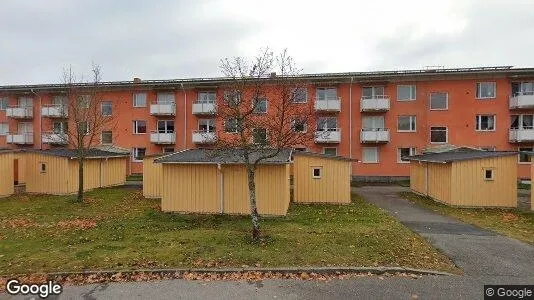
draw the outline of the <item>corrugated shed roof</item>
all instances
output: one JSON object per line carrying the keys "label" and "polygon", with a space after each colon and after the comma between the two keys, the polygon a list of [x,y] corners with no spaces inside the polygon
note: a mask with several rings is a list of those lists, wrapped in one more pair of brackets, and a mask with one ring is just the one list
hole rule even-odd
{"label": "corrugated shed roof", "polygon": [[[77,150],[71,149],[58,148],[56,149],[43,150],[35,149],[26,149],[23,151],[28,152],[37,153],[45,155],[49,155],[54,156],[70,158],[77,158]],[[114,152],[106,151],[98,149],[87,149],[85,157],[90,159],[93,158],[103,158],[122,157],[126,157],[130,155],[128,154],[118,153]]]}
{"label": "corrugated shed roof", "polygon": [[[217,149],[190,149],[162,156],[154,161],[160,163],[199,164],[244,164],[243,150],[235,149],[227,149],[223,150]],[[260,162],[262,164],[286,164],[291,162],[291,149],[283,149],[278,152],[275,150],[265,149],[267,150],[258,150],[250,152],[250,161],[254,161],[259,157],[265,155],[275,155]]]}
{"label": "corrugated shed roof", "polygon": [[446,163],[450,162],[468,160],[489,158],[513,155],[518,153],[514,151],[487,151],[479,150],[481,151],[472,150],[470,151],[453,151],[438,153],[433,153],[411,156],[404,158],[412,161],[417,161],[437,163]]}
{"label": "corrugated shed roof", "polygon": [[321,153],[317,153],[305,151],[293,151],[292,154],[294,156],[300,156],[298,155],[304,156],[308,156],[319,157],[329,159],[339,160],[350,161],[357,161],[357,159],[353,159],[345,157],[334,155],[330,155]]}

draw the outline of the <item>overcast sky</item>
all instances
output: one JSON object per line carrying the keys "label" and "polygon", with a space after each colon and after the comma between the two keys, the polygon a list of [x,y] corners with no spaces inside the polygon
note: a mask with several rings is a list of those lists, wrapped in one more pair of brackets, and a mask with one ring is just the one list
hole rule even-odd
{"label": "overcast sky", "polygon": [[156,1],[118,0],[1,0],[0,8],[0,85],[61,82],[62,69],[70,65],[77,73],[88,72],[93,61],[102,66],[104,80],[130,80],[134,77],[145,79],[166,79],[192,77],[220,76],[219,63],[220,58],[235,56],[251,56],[267,45],[275,50],[287,49],[305,73],[385,70],[439,66],[452,67],[497,65],[534,66],[534,0],[450,0],[446,1],[412,0],[319,1],[279,0],[260,1],[216,0],[160,0]]}

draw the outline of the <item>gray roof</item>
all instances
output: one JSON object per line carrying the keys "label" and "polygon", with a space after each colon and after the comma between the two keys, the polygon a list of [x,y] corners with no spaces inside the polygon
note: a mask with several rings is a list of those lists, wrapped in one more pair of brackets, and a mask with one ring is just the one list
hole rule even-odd
{"label": "gray roof", "polygon": [[453,151],[437,153],[432,153],[405,157],[405,159],[413,161],[429,162],[436,163],[445,163],[457,161],[469,160],[489,158],[496,157],[508,156],[518,154],[514,151],[482,151],[471,150],[469,151]]}
{"label": "gray roof", "polygon": [[[55,148],[47,150],[31,149],[26,149],[23,151],[28,152],[37,153],[45,155],[49,155],[53,156],[69,158],[76,158],[78,151],[73,149],[59,148]],[[89,159],[96,158],[107,158],[122,157],[126,157],[130,154],[124,154],[96,149],[87,149],[85,157]]]}
{"label": "gray roof", "polygon": [[[217,149],[190,149],[162,156],[154,161],[157,163],[167,163],[190,164],[244,164],[243,154],[242,156],[243,150],[235,149],[229,149],[225,150]],[[252,161],[256,160],[260,155],[269,154],[274,154],[274,156],[261,161],[260,164],[286,164],[291,162],[291,149],[283,149],[276,153],[276,150],[271,150],[268,149],[264,150],[256,150],[259,152],[251,152],[250,159]]]}
{"label": "gray roof", "polygon": [[323,158],[330,159],[338,160],[351,161],[357,161],[357,159],[353,159],[345,157],[335,155],[331,155],[320,153],[311,152],[305,151],[293,151],[292,154],[294,156],[310,156]]}

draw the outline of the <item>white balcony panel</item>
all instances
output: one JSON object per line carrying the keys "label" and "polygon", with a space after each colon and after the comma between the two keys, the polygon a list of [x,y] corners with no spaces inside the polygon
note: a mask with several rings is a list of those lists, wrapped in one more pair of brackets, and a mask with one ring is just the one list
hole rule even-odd
{"label": "white balcony panel", "polygon": [[158,144],[174,144],[175,142],[175,133],[162,133],[154,132],[150,134],[150,139],[151,143]]}
{"label": "white balcony panel", "polygon": [[21,134],[15,133],[14,134],[10,134],[6,135],[6,139],[7,143],[12,144],[23,144],[21,145],[28,144],[33,144],[33,133],[25,133]]}
{"label": "white balcony panel", "polygon": [[360,109],[362,112],[367,111],[388,111],[390,108],[390,101],[389,96],[377,96],[373,98],[365,98],[361,99],[361,105]]}
{"label": "white balcony panel", "polygon": [[204,144],[215,143],[217,139],[216,134],[215,132],[198,131],[194,131],[192,137],[193,144],[194,143],[199,144]]}
{"label": "white balcony panel", "polygon": [[509,132],[509,141],[512,142],[530,142],[534,141],[534,129],[510,129]]}
{"label": "white balcony panel", "polygon": [[341,139],[341,134],[339,129],[334,130],[336,131],[316,131],[315,134],[315,142],[318,143],[340,143]]}
{"label": "white balcony panel", "polygon": [[209,102],[194,102],[192,108],[192,113],[195,114],[199,115],[202,114],[215,114],[216,112],[216,106],[214,102],[213,103]]}
{"label": "white balcony panel", "polygon": [[339,112],[340,110],[341,102],[340,98],[336,98],[338,99],[330,99],[322,100],[316,99],[315,102],[315,110],[318,111],[330,111]]}
{"label": "white balcony panel", "polygon": [[161,104],[155,103],[157,104],[151,104],[150,107],[150,113],[151,115],[170,116],[174,116],[176,112],[175,111],[175,104]]}
{"label": "white balcony panel", "polygon": [[517,94],[510,97],[509,108],[512,109],[519,109],[523,108],[530,109],[534,108],[534,93],[519,93],[521,94]]}
{"label": "white balcony panel", "polygon": [[6,110],[6,116],[8,117],[24,119],[31,118],[33,117],[33,107],[27,107],[8,107]]}
{"label": "white balcony panel", "polygon": [[64,145],[68,143],[68,135],[64,133],[43,133],[42,136],[42,143],[47,144],[53,144]]}
{"label": "white balcony panel", "polygon": [[66,105],[52,105],[48,106],[45,106],[41,108],[41,113],[43,117],[56,118],[64,118],[68,117],[68,109]]}
{"label": "white balcony panel", "polygon": [[361,143],[385,143],[389,142],[390,138],[390,136],[389,129],[380,128],[382,129],[362,129],[360,135],[360,139]]}

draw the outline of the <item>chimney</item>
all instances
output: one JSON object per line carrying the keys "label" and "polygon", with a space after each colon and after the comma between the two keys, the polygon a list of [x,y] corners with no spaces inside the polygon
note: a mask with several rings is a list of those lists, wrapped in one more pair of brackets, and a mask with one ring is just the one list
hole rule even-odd
{"label": "chimney", "polygon": [[134,83],[140,83],[141,82],[141,78],[137,77],[134,77],[133,80]]}
{"label": "chimney", "polygon": [[276,72],[272,72],[270,75],[271,78],[275,78],[277,76]]}

